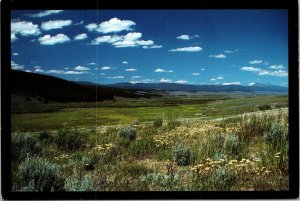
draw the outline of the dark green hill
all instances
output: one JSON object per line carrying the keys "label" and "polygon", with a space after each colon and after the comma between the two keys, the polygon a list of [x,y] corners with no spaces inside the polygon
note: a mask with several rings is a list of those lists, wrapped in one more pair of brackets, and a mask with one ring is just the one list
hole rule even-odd
{"label": "dark green hill", "polygon": [[55,77],[41,74],[31,73],[20,71],[15,70],[11,70],[11,94],[23,97],[27,99],[33,99],[38,100],[43,103],[56,102],[66,103],[69,102],[92,102],[106,100],[110,100],[114,99],[114,96],[124,97],[131,98],[146,97],[150,97],[149,93],[142,94],[136,93],[136,89],[124,89],[106,86],[94,85],[79,84],[69,81]]}

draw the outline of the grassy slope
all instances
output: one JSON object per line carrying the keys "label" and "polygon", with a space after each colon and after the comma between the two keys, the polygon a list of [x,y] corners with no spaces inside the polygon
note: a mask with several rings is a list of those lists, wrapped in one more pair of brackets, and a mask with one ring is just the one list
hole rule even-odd
{"label": "grassy slope", "polygon": [[[199,104],[180,104],[173,106],[166,106],[166,104],[158,104],[158,106],[148,107],[129,107],[133,103],[127,104],[126,99],[122,99],[124,107],[108,107],[86,108],[73,108],[63,109],[55,112],[45,113],[12,114],[12,131],[24,131],[55,130],[65,127],[75,127],[96,126],[119,124],[127,124],[131,123],[135,120],[144,121],[150,121],[160,116],[170,119],[180,117],[198,117],[197,114],[201,114],[202,117],[221,117],[227,115],[232,115],[247,112],[255,111],[259,105],[269,104],[274,107],[279,104],[287,106],[288,102],[288,96],[258,96],[249,98],[240,97],[226,100],[218,100],[221,98],[217,96],[215,101]],[[115,103],[111,102],[112,106],[115,104],[121,106],[119,101]],[[154,104],[153,99],[148,101]],[[128,102],[133,101],[128,98]]]}

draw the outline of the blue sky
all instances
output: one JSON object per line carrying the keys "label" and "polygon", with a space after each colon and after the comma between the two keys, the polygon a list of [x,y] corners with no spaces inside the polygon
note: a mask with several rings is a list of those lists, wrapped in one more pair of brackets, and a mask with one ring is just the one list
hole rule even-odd
{"label": "blue sky", "polygon": [[217,84],[224,85],[233,84],[250,85],[257,82],[288,86],[288,14],[286,10],[104,10],[27,10],[25,11],[12,11],[11,20],[11,69],[51,75],[69,80],[86,81],[103,84],[123,82],[139,83],[140,82],[149,83],[168,82],[184,84]]}

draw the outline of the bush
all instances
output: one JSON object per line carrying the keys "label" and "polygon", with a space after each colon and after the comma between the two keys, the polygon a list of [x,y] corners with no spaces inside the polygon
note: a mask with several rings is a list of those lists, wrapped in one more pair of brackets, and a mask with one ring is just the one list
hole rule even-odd
{"label": "bush", "polygon": [[35,138],[29,133],[24,134],[26,135],[12,135],[11,142],[11,151],[12,159],[15,160],[23,160],[28,155],[38,155],[41,153],[42,149]]}
{"label": "bush", "polygon": [[269,130],[264,134],[264,138],[266,141],[268,143],[275,147],[281,144],[285,141],[287,140],[287,129],[284,128],[278,124],[272,124]]}
{"label": "bush", "polygon": [[154,126],[152,127],[157,127],[155,128],[160,127],[163,125],[163,118],[158,118],[156,119],[155,119],[152,125]]}
{"label": "bush", "polygon": [[132,140],[134,140],[136,136],[136,133],[131,126],[128,126],[121,128],[118,133],[119,136],[125,138]]}
{"label": "bush", "polygon": [[238,151],[239,145],[239,139],[237,135],[233,134],[229,134],[226,136],[225,145],[225,149],[232,154],[237,154],[239,150]]}
{"label": "bush", "polygon": [[57,146],[58,146],[65,149],[69,151],[73,150],[77,150],[83,147],[83,146],[87,141],[87,135],[84,133],[80,132],[76,130],[63,129],[58,131],[56,140]]}
{"label": "bush", "polygon": [[269,105],[262,105],[257,108],[260,110],[269,110],[273,108]]}
{"label": "bush", "polygon": [[29,157],[19,165],[19,179],[21,180],[22,186],[23,186],[22,191],[33,191],[38,192],[47,191],[45,192],[54,191],[63,191],[64,180],[60,171],[59,166],[39,157]]}
{"label": "bush", "polygon": [[189,147],[179,144],[176,144],[174,149],[173,152],[173,158],[175,161],[177,165],[186,165],[190,164],[191,160],[191,152]]}

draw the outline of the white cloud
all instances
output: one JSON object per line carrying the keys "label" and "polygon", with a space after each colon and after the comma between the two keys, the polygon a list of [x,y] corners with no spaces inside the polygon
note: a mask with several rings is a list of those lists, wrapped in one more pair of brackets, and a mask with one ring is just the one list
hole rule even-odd
{"label": "white cloud", "polygon": [[43,73],[45,71],[41,69],[35,69],[35,71],[33,72],[39,73]]}
{"label": "white cloud", "polygon": [[191,47],[187,47],[172,49],[168,51],[175,52],[198,52],[202,50],[202,48],[198,46],[195,46]]}
{"label": "white cloud", "polygon": [[204,68],[199,69],[202,71],[203,71],[207,70]]}
{"label": "white cloud", "polygon": [[71,69],[68,67],[63,68],[66,70],[67,70]]}
{"label": "white cloud", "polygon": [[81,25],[85,22],[82,20],[80,22],[76,23],[73,24],[75,25]]}
{"label": "white cloud", "polygon": [[11,42],[15,42],[18,38],[17,38],[15,33],[11,33]]}
{"label": "white cloud", "polygon": [[176,39],[186,40],[190,40],[191,39],[189,35],[181,35],[175,38],[178,38]]}
{"label": "white cloud", "polygon": [[211,78],[210,81],[216,81],[216,79],[215,78]]}
{"label": "white cloud", "polygon": [[141,48],[146,49],[155,49],[162,48],[162,45],[153,45],[151,46],[144,46]]}
{"label": "white cloud", "polygon": [[107,74],[104,73],[99,74],[103,76]]}
{"label": "white cloud", "polygon": [[33,72],[30,70],[25,70],[25,72]]}
{"label": "white cloud", "polygon": [[105,66],[100,69],[102,70],[111,70],[112,68],[108,66]]}
{"label": "white cloud", "polygon": [[52,20],[54,21],[50,20],[52,21],[43,22],[41,26],[42,29],[47,31],[49,30],[56,29],[60,29],[66,26],[70,26],[72,23],[72,21],[70,20]]}
{"label": "white cloud", "polygon": [[116,48],[131,47],[135,47],[138,45],[134,42],[136,41],[129,41],[131,40],[125,41],[127,40],[121,40],[123,41],[118,41],[113,44]]}
{"label": "white cloud", "polygon": [[83,40],[87,38],[87,34],[83,33],[81,34],[79,34],[74,37],[74,40]]}
{"label": "white cloud", "polygon": [[225,58],[226,58],[226,55],[222,54],[217,54],[215,55],[209,55],[209,57],[218,58],[218,59]]}
{"label": "white cloud", "polygon": [[185,80],[179,80],[175,82],[175,83],[181,84],[185,84],[189,82]]}
{"label": "white cloud", "polygon": [[106,77],[109,79],[123,79],[125,77],[123,76],[114,76],[110,77]]}
{"label": "white cloud", "polygon": [[145,46],[152,45],[155,43],[151,40],[140,40],[136,41],[136,44],[138,45]]}
{"label": "white cloud", "polygon": [[16,52],[11,55],[16,56],[20,55]]}
{"label": "white cloud", "polygon": [[85,26],[85,28],[89,30],[87,31],[93,31],[97,29],[98,27],[99,26],[95,23],[91,23]]}
{"label": "white cloud", "polygon": [[123,38],[123,40],[128,41],[135,41],[141,38],[142,37],[142,33],[138,32],[129,32],[131,33],[127,33]]}
{"label": "white cloud", "polygon": [[284,77],[288,76],[288,72],[287,72],[283,70],[272,71],[266,70],[260,68],[252,67],[242,67],[241,70],[245,71],[254,72],[258,74],[259,75],[267,75],[271,76]]}
{"label": "white cloud", "polygon": [[11,61],[11,69],[16,70],[21,70],[25,68],[23,67],[25,66],[21,65],[18,64],[13,61]]}
{"label": "white cloud", "polygon": [[123,61],[122,64],[128,64],[128,62],[127,61]]}
{"label": "white cloud", "polygon": [[48,10],[35,14],[31,14],[28,16],[32,17],[37,18],[48,16],[53,14],[57,14],[63,12],[63,10]]}
{"label": "white cloud", "polygon": [[74,70],[79,71],[85,71],[90,70],[90,68],[84,67],[82,66],[78,66],[74,68]]}
{"label": "white cloud", "polygon": [[240,85],[242,83],[238,82],[227,82],[225,83],[221,84],[223,85]]}
{"label": "white cloud", "polygon": [[199,76],[201,74],[199,73],[194,73],[191,75],[195,76]]}
{"label": "white cloud", "polygon": [[112,35],[114,36],[100,36],[94,39],[91,43],[93,45],[97,45],[103,43],[112,43],[122,40],[122,37],[117,35]]}
{"label": "white cloud", "polygon": [[248,62],[251,64],[259,64],[263,62],[262,60],[253,60]]}
{"label": "white cloud", "polygon": [[41,69],[43,67],[39,66],[34,66],[35,69]]}
{"label": "white cloud", "polygon": [[250,86],[251,86],[255,84],[256,83],[252,82],[247,85]]}
{"label": "white cloud", "polygon": [[125,71],[132,72],[138,71],[136,70],[138,69],[128,68],[130,69],[125,69]]}
{"label": "white cloud", "polygon": [[160,83],[171,83],[173,81],[171,79],[163,78],[161,78],[160,81]]}
{"label": "white cloud", "polygon": [[167,70],[159,68],[158,68],[153,72],[164,73],[171,73],[174,71],[172,70]]}
{"label": "white cloud", "polygon": [[236,51],[229,50],[225,50],[224,53],[230,54],[235,52]]}
{"label": "white cloud", "polygon": [[136,25],[136,23],[130,20],[121,20],[117,18],[113,18],[108,21],[101,22],[98,27],[97,30],[98,32],[103,33],[119,32],[124,30],[126,31],[128,31],[132,30],[132,26]]}
{"label": "white cloud", "polygon": [[46,72],[46,73],[55,74],[65,74],[74,75],[83,74],[83,72],[75,71],[71,71],[57,70],[49,70],[47,71]]}
{"label": "white cloud", "polygon": [[131,78],[134,79],[138,79],[143,77],[141,76],[132,76]]}
{"label": "white cloud", "polygon": [[220,76],[215,79],[220,80],[224,79],[224,77]]}
{"label": "white cloud", "polygon": [[262,69],[254,67],[242,67],[241,70],[253,72],[260,72]]}
{"label": "white cloud", "polygon": [[284,69],[285,67],[281,64],[279,65],[272,65],[268,68],[273,69],[277,69],[275,70],[280,69]]}
{"label": "white cloud", "polygon": [[16,35],[18,34],[22,36],[36,36],[40,34],[41,33],[39,29],[38,25],[31,23],[33,22],[23,21],[12,21],[11,24],[11,38],[12,42],[16,40],[17,39]]}
{"label": "white cloud", "polygon": [[54,36],[47,35],[43,35],[45,36],[38,38],[38,42],[39,41],[41,45],[52,45],[60,43],[64,43],[71,40],[70,39],[68,36],[67,36],[63,34],[58,34]]}
{"label": "white cloud", "polygon": [[91,62],[86,65],[96,65],[96,63],[92,62]]}

